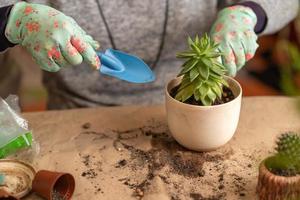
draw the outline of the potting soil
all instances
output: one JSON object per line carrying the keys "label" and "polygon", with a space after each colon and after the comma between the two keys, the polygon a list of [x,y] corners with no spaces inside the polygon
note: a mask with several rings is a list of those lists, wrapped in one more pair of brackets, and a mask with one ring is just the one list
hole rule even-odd
{"label": "potting soil", "polygon": [[[107,149],[113,148],[116,153],[120,155],[120,159],[115,162],[112,167],[114,172],[111,176],[111,181],[116,180],[130,189],[133,196],[139,199],[148,195],[154,184],[157,191],[164,191],[165,195],[172,199],[183,199],[187,194],[190,199],[226,199],[226,191],[233,190],[236,195],[240,197],[246,196],[247,192],[245,188],[247,181],[239,175],[239,172],[233,172],[227,169],[232,165],[240,166],[243,169],[253,170],[252,167],[254,160],[251,154],[247,156],[251,159],[232,161],[232,157],[234,150],[228,146],[223,147],[213,152],[209,152],[201,153],[188,150],[178,144],[170,135],[167,128],[164,124],[158,124],[146,126],[126,131],[110,130],[106,132],[98,132],[92,130],[92,125],[87,126],[84,123],[80,136],[76,140],[81,140],[88,137],[92,138],[93,142],[106,140],[113,146],[107,145],[99,146],[99,152],[94,152],[100,154],[104,153]],[[89,180],[93,186],[95,195],[100,193],[104,195],[105,186],[97,183],[97,179],[102,179],[107,169],[103,169],[103,161],[99,160],[93,153],[88,154],[84,153],[79,153],[84,167],[81,172],[81,177]],[[145,149],[140,147],[140,141],[150,140],[151,146]],[[229,179],[234,180],[228,184]],[[214,195],[211,195],[211,189]]]}
{"label": "potting soil", "polygon": [[[221,99],[217,98],[213,103],[213,105],[217,105],[226,103],[232,101],[235,97],[231,89],[227,87],[224,87],[223,90],[222,97]],[[202,102],[201,101],[197,101],[194,97],[195,96],[192,96],[183,103],[194,105],[203,106]],[[170,93],[174,99],[177,93],[178,88],[179,90],[180,85],[172,89]]]}

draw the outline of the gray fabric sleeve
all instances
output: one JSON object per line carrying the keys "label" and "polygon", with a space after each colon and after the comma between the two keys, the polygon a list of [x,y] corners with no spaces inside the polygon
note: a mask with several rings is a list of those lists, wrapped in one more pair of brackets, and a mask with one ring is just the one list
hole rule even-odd
{"label": "gray fabric sleeve", "polygon": [[[261,6],[265,11],[267,15],[267,23],[264,31],[261,33],[262,35],[267,34],[271,34],[276,32],[282,28],[295,18],[298,12],[299,3],[298,0],[251,0],[251,1],[255,2]],[[250,0],[246,0],[244,1],[248,1]]]}
{"label": "gray fabric sleeve", "polygon": [[[53,0],[55,1],[51,0],[53,1],[49,0],[25,0],[29,3],[33,3],[44,4],[50,6],[54,6],[52,5],[57,1]],[[54,2],[54,3],[50,3],[50,2]]]}
{"label": "gray fabric sleeve", "polygon": [[0,0],[0,7],[2,7],[10,5],[15,3],[19,1],[16,0]]}
{"label": "gray fabric sleeve", "polygon": [[[21,1],[19,0],[0,0],[0,7],[2,7],[10,5]],[[27,2],[29,3],[33,3],[48,4],[49,6],[49,0],[22,0]]]}

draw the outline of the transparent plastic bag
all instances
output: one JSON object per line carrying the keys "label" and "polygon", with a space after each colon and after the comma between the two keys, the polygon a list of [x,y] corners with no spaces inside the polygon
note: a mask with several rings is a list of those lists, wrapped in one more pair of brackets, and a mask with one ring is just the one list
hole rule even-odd
{"label": "transparent plastic bag", "polygon": [[[18,105],[18,97],[15,95],[11,95],[6,99],[4,100],[0,97],[0,159],[5,158],[11,155],[17,154],[19,152],[26,150],[32,151],[32,147],[36,146],[33,136],[32,132],[28,126],[28,122],[19,115],[20,109]],[[35,147],[35,153],[37,153],[37,149]]]}

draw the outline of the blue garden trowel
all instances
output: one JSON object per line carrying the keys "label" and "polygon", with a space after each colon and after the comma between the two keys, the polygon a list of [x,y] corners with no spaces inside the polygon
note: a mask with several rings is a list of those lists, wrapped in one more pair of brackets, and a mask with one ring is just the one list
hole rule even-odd
{"label": "blue garden trowel", "polygon": [[104,54],[99,52],[97,53],[101,61],[101,63],[100,72],[107,75],[115,77],[119,79],[134,83],[146,83],[151,82],[155,80],[155,76],[147,64],[146,64],[139,58],[135,56],[127,54],[123,52],[111,49],[107,49]]}

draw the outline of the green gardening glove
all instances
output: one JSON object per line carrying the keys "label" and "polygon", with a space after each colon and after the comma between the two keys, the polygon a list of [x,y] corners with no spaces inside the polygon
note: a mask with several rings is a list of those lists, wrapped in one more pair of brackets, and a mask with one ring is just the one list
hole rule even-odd
{"label": "green gardening glove", "polygon": [[231,6],[233,7],[228,7],[220,11],[215,22],[212,27],[210,34],[213,40],[217,43],[219,43],[219,51],[223,54],[221,57],[221,61],[228,71],[228,75],[235,76],[238,70],[239,70],[244,66],[246,61],[250,60],[254,55],[256,50],[258,47],[257,40],[257,36],[254,31],[257,20],[256,14],[251,10],[253,9],[243,6]]}
{"label": "green gardening glove", "polygon": [[67,16],[60,12],[50,7],[38,4],[31,4],[23,2],[19,2],[14,5],[10,13],[5,32],[7,38],[11,43],[23,45],[31,54],[37,63],[46,71],[55,72],[60,70],[60,68],[69,65],[78,65],[84,60],[92,66],[99,69],[100,62],[95,50],[95,49],[99,48],[99,44],[90,36],[85,33],[72,18]]}

